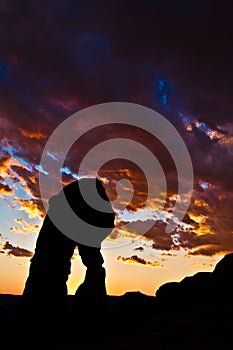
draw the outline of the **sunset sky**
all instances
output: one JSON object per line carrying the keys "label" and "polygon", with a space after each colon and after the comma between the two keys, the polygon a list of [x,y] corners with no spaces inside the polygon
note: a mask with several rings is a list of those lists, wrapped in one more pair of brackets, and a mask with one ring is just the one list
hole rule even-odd
{"label": "sunset sky", "polygon": [[[87,107],[106,102],[129,102],[148,107],[158,112],[171,122],[183,139],[190,153],[194,174],[194,185],[191,202],[187,213],[175,232],[165,233],[167,218],[176,200],[177,188],[177,172],[169,153],[159,141],[142,130],[131,127],[110,125],[98,128],[85,134],[71,149],[61,170],[64,184],[74,181],[78,173],[78,165],[86,153],[99,143],[118,137],[129,138],[142,144],[152,151],[162,166],[167,180],[167,202],[162,211],[155,199],[147,212],[143,211],[147,193],[147,186],[143,170],[133,163],[118,159],[108,162],[100,172],[110,197],[115,198],[115,185],[119,179],[129,179],[134,186],[134,197],[122,216],[118,213],[117,224],[124,220],[139,223],[144,220],[154,220],[154,226],[142,237],[135,237],[132,232],[123,232],[119,225],[105,241],[102,250],[105,261],[108,294],[120,295],[128,291],[137,290],[149,295],[154,295],[157,288],[165,282],[179,280],[198,271],[211,271],[224,254],[233,251],[233,179],[232,54],[232,3],[222,1],[176,1],[170,0],[156,1],[64,1],[35,1],[0,0],[0,134],[0,293],[22,294],[35,244],[45,213],[41,200],[38,183],[40,175],[49,178],[50,174],[40,164],[43,150],[49,137],[60,123],[73,114]],[[68,282],[69,293],[73,294],[83,279],[85,271],[76,248],[72,261],[72,272]],[[47,154],[55,163],[59,157],[59,152]]]}

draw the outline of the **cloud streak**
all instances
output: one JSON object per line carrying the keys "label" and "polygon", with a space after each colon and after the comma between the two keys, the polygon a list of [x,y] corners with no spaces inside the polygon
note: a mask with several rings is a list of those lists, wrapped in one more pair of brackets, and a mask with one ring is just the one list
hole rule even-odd
{"label": "cloud streak", "polygon": [[128,264],[137,264],[145,266],[156,267],[163,267],[163,266],[160,262],[156,261],[152,261],[152,262],[143,258],[139,257],[136,255],[132,255],[131,257],[127,257],[119,256],[117,257],[117,261],[121,261]]}
{"label": "cloud streak", "polygon": [[20,248],[22,247],[12,245],[9,241],[6,241],[6,242],[0,245],[1,253],[8,255],[9,257],[13,256],[14,257],[24,257],[22,258],[28,257],[32,257],[33,255],[34,254],[30,251],[24,248]]}

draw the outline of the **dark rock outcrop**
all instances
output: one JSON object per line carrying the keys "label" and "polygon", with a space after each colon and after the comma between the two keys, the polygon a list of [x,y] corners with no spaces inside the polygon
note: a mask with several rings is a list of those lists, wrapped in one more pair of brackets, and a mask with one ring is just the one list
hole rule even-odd
{"label": "dark rock outcrop", "polygon": [[126,292],[121,298],[121,304],[123,308],[128,309],[132,311],[141,311],[146,310],[144,311],[148,312],[148,307],[150,307],[153,305],[154,305],[155,298],[153,296],[149,296],[140,292],[141,291],[133,291],[129,292]]}
{"label": "dark rock outcrop", "polygon": [[218,262],[213,272],[199,272],[192,276],[185,277],[184,279],[179,282],[172,282],[162,285],[156,292],[156,303],[160,308],[177,309],[186,309],[190,307],[210,307],[233,306],[233,253],[223,256],[223,259]]}

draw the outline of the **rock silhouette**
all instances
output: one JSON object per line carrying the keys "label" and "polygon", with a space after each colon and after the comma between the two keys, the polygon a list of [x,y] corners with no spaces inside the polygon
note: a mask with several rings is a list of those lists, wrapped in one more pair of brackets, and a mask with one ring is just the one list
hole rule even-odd
{"label": "rock silhouette", "polygon": [[215,307],[228,306],[226,305],[233,306],[233,252],[224,256],[217,264],[213,272],[199,272],[191,276],[186,277],[179,282],[170,282],[163,285],[156,291],[156,301],[159,306],[163,308],[184,309],[190,305],[195,306]]}
{"label": "rock silhouette", "polygon": [[[37,238],[35,252],[31,260],[30,265],[29,274],[26,281],[23,293],[23,300],[27,303],[31,303],[39,309],[41,308],[54,311],[59,304],[60,310],[67,308],[67,282],[71,269],[71,258],[77,244],[83,264],[87,267],[85,280],[76,292],[77,297],[82,298],[89,296],[98,300],[106,298],[105,277],[105,270],[103,266],[104,261],[101,252],[101,247],[102,235],[99,239],[99,243],[97,247],[89,246],[78,243],[78,239],[74,240],[68,237],[56,227],[49,216],[50,211],[55,211],[59,207],[58,215],[65,217],[61,219],[68,225],[70,230],[73,230],[73,237],[81,238],[78,225],[72,227],[70,223],[62,212],[63,202],[64,199],[61,194],[65,194],[65,197],[69,205],[75,214],[85,222],[95,227],[105,227],[105,236],[110,233],[114,225],[115,215],[108,198],[104,187],[101,181],[96,178],[82,178],[81,180],[75,181],[64,187],[62,191],[58,194],[50,199],[49,204],[49,209]],[[92,208],[85,200],[81,194],[80,189],[80,183],[87,192],[92,190],[95,185],[101,199],[106,201],[109,211],[108,213]],[[95,202],[98,209],[98,201]],[[84,235],[88,232],[80,232]]]}

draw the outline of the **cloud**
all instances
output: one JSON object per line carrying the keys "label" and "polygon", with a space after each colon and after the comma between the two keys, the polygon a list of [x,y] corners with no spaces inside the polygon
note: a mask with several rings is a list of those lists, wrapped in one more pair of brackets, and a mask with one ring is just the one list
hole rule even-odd
{"label": "cloud", "polygon": [[5,178],[5,177],[9,176],[9,170],[8,165],[9,165],[11,160],[11,156],[4,150],[3,149],[2,151],[0,147],[0,155],[1,155],[0,162],[0,167],[1,179]]}
{"label": "cloud", "polygon": [[204,255],[205,256],[213,256],[217,254],[221,254],[224,255],[230,253],[228,252],[232,252],[232,248],[230,246],[224,247],[209,244],[205,244],[207,245],[200,248],[194,249],[194,250],[189,252],[189,255],[192,256]]}
{"label": "cloud", "polygon": [[16,203],[20,204],[18,210],[22,210],[26,212],[28,214],[29,218],[34,218],[39,217],[37,218],[43,219],[45,215],[44,210],[44,209],[40,200],[33,199],[22,199],[15,197],[13,199]]}
{"label": "cloud", "polygon": [[214,267],[214,262],[212,263],[196,262],[194,261],[190,263],[190,266],[202,266],[200,267],[205,266],[210,267]]}
{"label": "cloud", "polygon": [[137,255],[132,255],[134,256],[128,257],[118,256],[117,259],[119,261],[121,261],[125,263],[132,264],[138,264],[146,266],[155,267],[162,267],[164,266],[157,261],[153,261],[153,262],[147,260],[143,258],[138,257]]}
{"label": "cloud", "polygon": [[153,249],[170,251],[168,250],[175,250],[179,249],[179,247],[174,241],[173,235],[176,233],[174,232],[169,233],[171,234],[167,234],[165,230],[166,228],[166,224],[163,220],[159,220],[151,223],[151,229],[146,232],[142,238],[148,240],[152,242],[152,247]]}
{"label": "cloud", "polygon": [[15,178],[13,179],[16,184],[18,181],[26,193],[34,198],[40,198],[39,191],[38,177],[39,178],[38,172],[36,168],[33,168],[29,170],[21,166],[17,165],[11,165],[11,169],[14,173]]}
{"label": "cloud", "polygon": [[137,251],[141,251],[140,252],[144,251],[144,248],[140,246],[141,247],[137,247],[133,250]]}
{"label": "cloud", "polygon": [[20,131],[22,134],[24,136],[31,139],[47,139],[48,137],[48,135],[44,134],[40,129],[39,127],[35,128],[34,126],[31,130],[27,130],[20,128]]}
{"label": "cloud", "polygon": [[3,244],[1,244],[1,247],[2,251],[6,251],[6,253],[8,256],[21,257],[32,257],[33,255],[34,254],[30,251],[24,248],[22,248],[18,246],[14,246],[8,241],[7,241]]}
{"label": "cloud", "polygon": [[178,254],[167,253],[164,253],[160,254],[160,256],[171,257],[176,257],[177,255]]}
{"label": "cloud", "polygon": [[13,232],[20,234],[25,234],[25,232],[20,228],[16,226],[14,226],[10,228],[10,231]]}
{"label": "cloud", "polygon": [[202,234],[186,229],[179,228],[174,232],[168,235],[165,231],[165,223],[156,223],[144,236],[144,238],[152,241],[152,248],[158,250],[164,250],[170,252],[180,250],[181,248],[186,250],[189,255],[203,255],[210,256],[221,253],[229,253],[233,251],[233,236],[231,232],[217,231],[213,233],[208,232]]}
{"label": "cloud", "polygon": [[9,229],[13,232],[15,232],[21,234],[38,233],[40,229],[41,226],[37,224],[29,223],[26,221],[20,218],[15,219],[15,222],[21,225],[21,228],[17,226],[14,226]]}
{"label": "cloud", "polygon": [[199,223],[198,226],[191,223],[191,232],[181,232],[179,240],[182,246],[193,249],[192,254],[212,255],[223,252],[233,252],[233,226],[231,218],[232,216],[232,208],[233,194],[230,192],[222,192],[221,188],[218,186],[209,185],[206,189],[196,188],[193,194],[193,199],[189,208],[189,217]]}
{"label": "cloud", "polygon": [[[151,223],[151,228],[142,238],[152,242],[152,248],[159,250],[163,250],[171,253],[184,248],[190,255],[202,255],[211,256],[217,254],[229,253],[233,251],[233,227],[231,218],[232,216],[232,206],[233,196],[231,192],[222,192],[218,186],[208,185],[203,187],[195,185],[192,200],[187,213],[184,218],[182,223],[178,225],[175,231],[168,234],[166,232],[166,221],[158,220]],[[138,220],[135,224],[139,232],[141,225],[143,229],[143,223]]]}
{"label": "cloud", "polygon": [[7,195],[12,195],[14,192],[12,188],[13,187],[11,187],[8,185],[0,182],[0,193]]}

